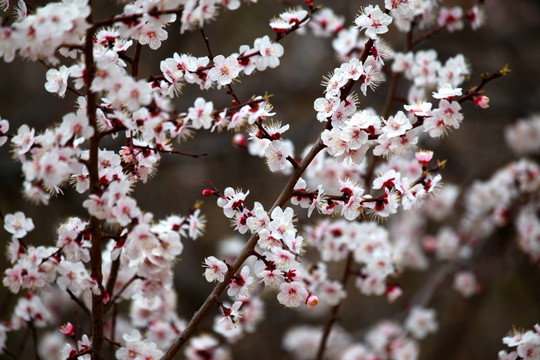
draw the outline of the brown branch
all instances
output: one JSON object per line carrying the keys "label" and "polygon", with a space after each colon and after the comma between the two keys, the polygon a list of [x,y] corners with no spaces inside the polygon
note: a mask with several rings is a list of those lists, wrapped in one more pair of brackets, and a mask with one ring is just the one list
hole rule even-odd
{"label": "brown branch", "polygon": [[[96,72],[93,53],[93,40],[97,26],[95,24],[87,30],[84,48],[85,58],[85,81],[87,88],[87,115],[90,125],[94,130],[94,135],[90,138],[89,155],[87,166],[89,175],[90,189],[91,194],[101,195],[102,190],[100,186],[98,165],[99,161],[99,145],[100,135],[97,123],[97,117],[96,94],[90,88]],[[92,294],[92,360],[102,360],[102,353],[104,321],[104,307],[102,294]],[[91,246],[90,250],[91,264],[91,275],[101,290],[103,277],[102,272],[102,244],[101,223],[95,216],[90,216],[91,240]],[[93,24],[92,5],[90,1],[90,12],[87,18],[88,24]]]}
{"label": "brown branch", "polygon": [[108,312],[113,305],[114,305],[116,301],[125,290],[136,280],[143,280],[144,278],[140,276],[136,275],[134,275],[129,281],[124,284],[124,285],[117,294],[115,294],[113,298],[109,301],[108,306],[107,306],[105,311]]}
{"label": "brown branch", "polygon": [[34,350],[35,358],[36,360],[40,360],[41,359],[39,353],[39,345],[37,333],[34,323],[32,318],[31,320],[27,322],[30,329],[31,329],[32,337],[34,345]]}
{"label": "brown branch", "polygon": [[66,289],[66,291],[74,302],[78,304],[85,313],[90,316],[92,315],[90,309],[74,294],[68,289]]}
{"label": "brown branch", "polygon": [[[338,313],[343,301],[341,301],[332,307],[330,316],[325,325],[317,353],[316,360],[322,360],[323,358],[329,336],[334,323],[338,320]],[[354,261],[353,252],[349,251],[346,261],[345,268],[342,276],[341,283],[344,289],[352,272],[352,268]]]}
{"label": "brown branch", "polygon": [[213,59],[214,57],[211,50],[209,42],[209,39],[205,33],[203,28],[202,25],[199,29],[205,43],[210,59]]}
{"label": "brown branch", "polygon": [[137,42],[134,55],[131,64],[132,72],[132,76],[136,79],[138,78],[139,64],[142,47],[141,43],[137,41]]}
{"label": "brown branch", "polygon": [[[278,42],[291,33],[299,29],[301,24],[309,20],[310,17],[320,9],[317,7],[311,7],[307,15],[298,23],[286,31],[282,33],[276,34],[276,38],[271,42],[275,43]],[[260,51],[253,51],[253,52],[246,54],[238,56],[237,59],[239,62],[244,61],[252,57],[260,54]],[[151,76],[146,80],[149,82],[164,80],[166,79],[163,74],[155,76]],[[215,65],[211,64],[206,66],[198,68],[194,73],[200,73],[200,72],[212,69]],[[207,47],[210,55],[212,51]],[[207,39],[205,36],[205,42]],[[212,56],[211,60],[214,58]]]}
{"label": "brown branch", "polygon": [[446,25],[440,25],[426,32],[411,40],[408,46],[409,50],[419,43],[427,39],[446,28]]}
{"label": "brown branch", "polygon": [[397,90],[397,86],[400,78],[400,74],[399,73],[395,73],[393,72],[391,76],[392,76],[392,78],[389,92],[387,96],[387,98],[382,117],[385,119],[390,115],[391,106],[395,100],[395,95]]}
{"label": "brown branch", "polygon": [[113,261],[112,260],[109,277],[105,288],[108,295],[111,297],[113,296],[114,286],[116,282],[120,265],[120,256],[118,256],[118,258]]}
{"label": "brown branch", "polygon": [[183,10],[183,6],[178,8],[163,10],[153,9],[147,13],[143,13],[128,15],[119,16],[100,20],[94,22],[92,29],[89,30],[93,32],[98,28],[113,25],[118,22],[129,23],[135,23],[142,17],[146,15],[153,16],[157,16],[171,14],[175,14],[180,15]]}
{"label": "brown branch", "polygon": [[207,155],[207,153],[203,153],[191,154],[178,151],[174,150],[168,150],[156,148],[153,148],[149,146],[133,145],[131,147],[135,148],[148,151],[153,151],[162,153],[177,154],[190,157],[196,158]]}
{"label": "brown branch", "polygon": [[461,104],[467,100],[471,100],[475,96],[482,94],[481,89],[489,82],[500,77],[507,75],[510,71],[506,64],[502,69],[494,73],[490,74],[486,73],[482,74],[482,78],[480,82],[477,86],[472,87],[469,91],[457,101]]}

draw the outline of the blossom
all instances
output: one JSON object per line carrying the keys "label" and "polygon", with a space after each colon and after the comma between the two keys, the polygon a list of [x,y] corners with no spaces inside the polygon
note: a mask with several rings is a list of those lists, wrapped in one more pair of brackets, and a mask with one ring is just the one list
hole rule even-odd
{"label": "blossom", "polygon": [[428,150],[420,150],[422,151],[417,151],[415,154],[415,156],[418,161],[423,167],[427,167],[428,163],[432,160],[433,156],[433,152]]}
{"label": "blossom", "polygon": [[477,107],[479,107],[483,109],[485,109],[489,107],[489,98],[486,96],[482,96],[484,95],[480,96],[473,97],[473,101]]}
{"label": "blossom", "polygon": [[463,93],[461,88],[453,88],[453,87],[450,83],[446,83],[441,86],[438,87],[438,91],[432,93],[433,97],[437,99],[443,99],[454,98],[455,96],[459,96]]}
{"label": "blossom", "polygon": [[246,265],[241,270],[240,274],[235,274],[230,281],[227,293],[230,297],[236,296],[237,297],[248,295],[251,290],[251,287],[254,281],[254,277],[250,276],[251,272],[248,266]]}
{"label": "blossom", "polygon": [[48,92],[57,94],[59,97],[63,98],[65,95],[68,83],[68,78],[70,74],[70,70],[64,64],[58,69],[51,68],[47,72],[46,77],[47,81],[45,84],[45,88]]}
{"label": "blossom", "polygon": [[391,138],[405,134],[406,130],[412,129],[412,124],[406,116],[402,111],[398,111],[398,113],[394,116],[389,117],[384,126],[382,130],[384,135],[385,134],[387,138]]}
{"label": "blossom", "polygon": [[345,21],[344,17],[336,15],[331,8],[324,7],[312,16],[311,20],[308,25],[313,31],[316,36],[329,37],[339,32],[343,29]]}
{"label": "blossom", "polygon": [[227,187],[224,191],[223,197],[218,198],[217,203],[218,206],[223,208],[224,213],[226,217],[230,218],[234,217],[236,211],[240,211],[244,204],[245,199],[249,193],[249,190],[245,193],[239,190],[235,191],[232,187]]}
{"label": "blossom", "polygon": [[366,36],[372,39],[377,39],[378,34],[382,34],[388,32],[388,26],[392,21],[392,17],[384,13],[381,10],[377,4],[374,8],[372,5],[368,5],[368,6],[364,8],[360,16],[358,16],[355,20],[356,25],[363,30],[366,29]]}
{"label": "blossom", "polygon": [[142,106],[148,105],[152,100],[150,84],[143,80],[137,81],[133,80],[130,76],[124,81],[122,82],[119,90],[115,93],[116,97],[114,103],[118,107],[124,106],[130,111],[136,111]]}
{"label": "blossom", "polygon": [[205,260],[204,266],[207,267],[204,273],[204,276],[208,282],[212,282],[217,280],[219,282],[224,282],[224,277],[228,270],[227,265],[223,261],[219,260],[213,256],[208,256]]}
{"label": "blossom", "polygon": [[8,136],[2,136],[8,133],[9,128],[9,121],[6,119],[2,119],[0,116],[0,147],[4,145],[6,142],[8,138]]}
{"label": "blossom", "polygon": [[233,55],[226,58],[222,55],[217,55],[213,60],[214,66],[208,71],[208,76],[212,81],[217,83],[219,87],[230,84],[234,78],[235,79],[238,76],[241,69],[238,63],[237,56]]}
{"label": "blossom", "polygon": [[339,104],[339,99],[333,98],[328,99],[326,98],[317,98],[314,103],[314,108],[317,112],[317,119],[321,122],[326,121],[328,117],[332,116]]}
{"label": "blossom", "polygon": [[16,153],[21,156],[26,154],[31,148],[34,143],[35,139],[35,129],[28,126],[28,125],[24,124],[17,130],[17,135],[13,137],[11,141],[15,148]]}
{"label": "blossom", "polygon": [[161,21],[153,18],[148,18],[148,19],[140,34],[138,38],[140,44],[144,45],[148,44],[151,49],[154,50],[158,49],[161,46],[161,42],[165,41],[168,37],[167,31],[162,28],[163,25]]}
{"label": "blossom", "polygon": [[463,22],[461,19],[463,15],[463,11],[461,7],[457,6],[450,9],[443,7],[440,10],[438,21],[438,26],[446,26],[447,30],[450,32],[463,29]]}
{"label": "blossom", "polygon": [[187,228],[188,232],[188,236],[195,241],[199,236],[201,236],[205,228],[206,223],[206,219],[204,215],[200,213],[200,209],[196,209],[192,214],[190,214],[187,220],[188,224]]}
{"label": "blossom", "polygon": [[463,116],[460,112],[461,108],[460,104],[456,101],[450,102],[446,100],[441,100],[437,109],[433,110],[431,116],[424,119],[424,131],[429,133],[430,137],[439,137],[442,135],[451,127],[458,129],[463,118]]}
{"label": "blossom", "polygon": [[471,26],[472,29],[475,30],[479,29],[483,24],[485,20],[484,18],[485,16],[484,12],[482,7],[475,5],[467,12],[467,16],[469,19]]}
{"label": "blossom", "polygon": [[272,43],[267,35],[262,38],[256,39],[254,43],[254,49],[259,52],[261,56],[257,59],[256,63],[256,67],[259,71],[263,71],[268,67],[272,68],[276,68],[280,63],[279,59],[284,53],[283,46],[278,43]]}
{"label": "blossom", "polygon": [[121,360],[138,359],[158,359],[163,356],[163,352],[157,348],[156,344],[145,339],[144,340],[142,336],[138,330],[134,330],[130,333],[123,334],[123,338],[125,342],[124,346],[119,348],[115,353],[117,359]]}
{"label": "blossom", "polygon": [[267,159],[267,163],[270,170],[274,172],[279,171],[286,169],[289,164],[288,158],[292,155],[292,151],[291,147],[289,143],[278,140],[273,140],[266,149],[264,154]]}
{"label": "blossom", "polygon": [[34,229],[34,225],[31,218],[27,218],[23,212],[19,211],[13,214],[6,214],[4,218],[4,229],[10,233],[16,238],[22,238],[26,236],[26,234]]}
{"label": "blossom", "polygon": [[318,297],[314,295],[311,293],[309,293],[305,301],[305,302],[309,309],[311,309],[315,307],[318,303],[319,302]]}
{"label": "blossom", "polygon": [[307,298],[309,293],[301,283],[296,281],[294,281],[289,283],[285,282],[280,285],[280,291],[277,296],[279,302],[286,307],[297,307],[301,304],[305,302]]}
{"label": "blossom", "polygon": [[195,101],[193,107],[188,108],[188,114],[185,120],[191,120],[191,126],[196,129],[200,129],[201,127],[208,130],[211,126],[213,121],[213,116],[212,116],[214,108],[212,102],[206,102],[202,97],[198,97]]}
{"label": "blossom", "polygon": [[476,277],[473,272],[467,271],[458,271],[454,277],[453,288],[463,296],[465,297],[469,297],[473,295],[477,292],[477,284]]}
{"label": "blossom", "polygon": [[60,330],[62,334],[70,336],[74,336],[74,325],[69,322],[63,325],[62,325]]}
{"label": "blossom", "polygon": [[428,102],[419,102],[412,104],[408,105],[404,105],[405,110],[406,110],[413,114],[414,116],[419,117],[429,116],[431,112],[431,110],[432,104]]}
{"label": "blossom", "polygon": [[423,339],[430,333],[437,331],[438,327],[435,317],[435,311],[432,309],[428,309],[416,306],[411,310],[405,322],[405,329],[411,333],[415,338],[419,339]]}
{"label": "blossom", "polygon": [[271,221],[269,224],[268,229],[272,232],[272,236],[278,239],[286,239],[294,236],[296,232],[293,223],[294,212],[292,208],[288,207],[284,210],[278,206],[274,208],[271,214]]}
{"label": "blossom", "polygon": [[242,314],[239,310],[242,305],[242,301],[236,301],[231,307],[227,307],[223,306],[223,315],[216,318],[216,321],[214,325],[214,329],[219,333],[227,337],[236,337],[241,330],[241,327],[239,326]]}

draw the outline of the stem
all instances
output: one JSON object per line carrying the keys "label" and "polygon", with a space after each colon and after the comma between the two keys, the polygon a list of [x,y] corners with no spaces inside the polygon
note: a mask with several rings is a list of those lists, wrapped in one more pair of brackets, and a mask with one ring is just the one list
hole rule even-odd
{"label": "stem", "polygon": [[196,158],[207,155],[206,153],[202,153],[192,154],[182,152],[175,150],[167,150],[163,149],[153,148],[149,146],[132,145],[133,148],[135,148],[143,150],[159,152],[164,153],[177,154],[191,157]]}
{"label": "stem", "polygon": [[108,307],[107,305],[106,311],[108,312],[111,307],[115,305],[116,301],[119,297],[134,281],[139,279],[143,279],[143,278],[137,275],[134,275],[120,290],[110,301]]}
{"label": "stem", "polygon": [[[339,303],[332,307],[330,317],[325,325],[322,337],[319,346],[316,359],[318,360],[322,360],[329,336],[334,323],[338,320],[338,313],[343,301],[340,301]],[[354,263],[353,254],[350,250],[346,260],[346,263],[343,275],[341,281],[344,289],[352,272],[352,267]]]}
{"label": "stem", "polygon": [[91,312],[85,304],[78,298],[68,289],[66,289],[67,292],[72,300],[79,305],[84,312],[88,315],[91,316]]}
{"label": "stem", "polygon": [[395,95],[397,90],[397,86],[400,78],[400,74],[398,73],[392,73],[392,77],[390,89],[388,94],[387,99],[383,113],[382,117],[386,119],[390,114],[391,107],[395,99]]}
{"label": "stem", "polygon": [[113,296],[114,286],[116,282],[118,273],[120,266],[120,255],[118,258],[114,260],[111,264],[110,274],[105,288],[107,293],[112,297]]}
{"label": "stem", "polygon": [[[91,85],[96,71],[93,54],[93,39],[97,25],[95,24],[87,30],[84,48],[85,56],[85,80],[87,92],[87,114],[90,124],[94,130],[94,135],[90,138],[89,153],[89,158],[87,164],[89,174],[90,192],[92,194],[101,195],[101,190],[99,181],[98,160],[99,142],[100,136],[97,124],[96,107],[96,95],[91,89]],[[102,298],[102,294],[92,294],[92,342],[91,355],[92,360],[102,360],[102,354],[104,319],[104,308]],[[102,271],[102,240],[101,225],[99,220],[93,216],[90,217],[91,240],[90,257],[91,255],[91,276],[96,281],[100,289],[103,278]],[[93,24],[92,5],[90,1],[90,13],[86,19],[89,24]]]}
{"label": "stem", "polygon": [[206,46],[210,59],[213,59],[214,57],[211,50],[209,42],[209,38],[206,35],[202,26],[200,28],[200,32],[202,36],[204,41],[205,41]]}
{"label": "stem", "polygon": [[100,27],[110,26],[117,22],[136,22],[137,20],[145,15],[156,16],[170,14],[181,14],[183,10],[183,7],[177,7],[179,8],[164,10],[154,10],[147,13],[134,14],[114,17],[100,20],[95,22],[93,26],[94,30]]}
{"label": "stem", "polygon": [[37,332],[33,322],[33,319],[31,319],[28,323],[29,327],[30,327],[34,344],[35,358],[36,360],[40,360],[39,351],[38,352],[39,346]]}
{"label": "stem", "polygon": [[138,77],[139,63],[142,46],[139,41],[137,43],[134,56],[131,64],[132,71],[132,75],[136,80]]}

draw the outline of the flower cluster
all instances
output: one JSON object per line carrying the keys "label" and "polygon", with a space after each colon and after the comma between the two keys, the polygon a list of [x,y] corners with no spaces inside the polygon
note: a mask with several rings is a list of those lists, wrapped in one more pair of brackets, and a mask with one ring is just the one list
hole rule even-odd
{"label": "flower cluster", "polygon": [[[14,9],[11,0],[0,0],[0,10],[8,15],[0,20],[0,57],[10,63],[16,56],[41,63],[46,67],[44,90],[63,99],[71,92],[77,95],[76,108],[45,130],[25,124],[10,129],[10,121],[0,118],[0,146],[10,144],[14,160],[21,163],[24,195],[33,202],[48,205],[53,195],[66,195],[70,184],[80,196],[84,214],[68,217],[59,224],[52,245],[29,245],[35,222],[19,210],[1,216],[9,237],[3,285],[19,297],[7,322],[0,322],[0,353],[5,352],[8,333],[26,327],[36,336],[39,327],[44,339],[34,338],[36,358],[102,358],[105,341],[117,359],[172,359],[186,342],[183,354],[189,360],[232,358],[228,345],[255,331],[264,318],[264,293],[268,289],[283,307],[309,310],[313,314],[330,309],[332,316],[324,328],[297,326],[284,335],[283,347],[298,359],[329,358],[354,359],[417,359],[421,340],[440,328],[429,298],[437,289],[428,289],[421,302],[414,300],[401,317],[402,322],[383,320],[363,332],[362,340],[354,334],[357,330],[334,325],[340,307],[352,292],[348,287],[350,281],[362,296],[384,296],[392,304],[408,290],[401,287],[400,276],[407,270],[426,270],[432,258],[452,266],[453,286],[464,298],[479,293],[483,286],[467,266],[493,231],[512,220],[516,228],[518,245],[534,262],[540,259],[538,204],[540,169],[532,160],[516,160],[486,181],[474,183],[464,195],[465,211],[457,227],[449,220],[461,190],[455,185],[442,185],[441,171],[447,162],[436,159],[432,150],[417,150],[424,138],[439,138],[462,124],[464,103],[469,100],[484,110],[490,102],[482,89],[487,82],[508,72],[506,68],[491,75],[483,75],[481,84],[464,91],[472,71],[461,53],[441,62],[435,49],[413,50],[417,43],[437,32],[462,30],[468,20],[475,31],[482,23],[482,8],[445,8],[439,0],[389,0],[360,9],[352,26],[346,27],[345,18],[309,0],[270,19],[268,34],[256,37],[227,54],[216,54],[203,26],[217,17],[220,9],[234,10],[255,0],[138,0],[124,4],[119,14],[99,21],[99,10],[86,0],[66,0],[35,8],[21,0]],[[207,220],[198,202],[183,215],[170,214],[158,219],[138,203],[135,188],[156,174],[163,153],[198,158],[207,154],[189,154],[176,150],[172,144],[194,138],[201,130],[236,132],[234,143],[239,148],[264,159],[269,170],[290,176],[272,207],[248,199],[257,191],[226,187],[222,192],[210,183],[203,196],[217,196],[217,205],[240,236],[203,261],[203,277],[215,287],[193,317],[186,321],[177,312],[178,299],[173,276],[178,257],[184,254],[185,240],[202,237]],[[318,139],[297,157],[293,142],[283,136],[291,126],[273,118],[275,114],[268,94],[243,98],[234,91],[241,78],[281,66],[285,47],[281,40],[293,32],[330,38],[340,64],[324,78],[322,95],[313,100],[314,125],[321,125]],[[180,34],[199,29],[206,47],[206,56],[181,49],[159,62],[157,74],[142,78],[141,51],[161,48],[177,22]],[[519,154],[538,152],[539,120],[533,117],[507,130],[507,138]],[[539,331],[515,334],[502,340],[515,351],[499,353],[499,359],[537,358]],[[392,81],[387,107],[381,112],[362,104],[361,100],[387,80]],[[408,34],[405,50],[396,51],[382,37],[394,26]],[[89,326],[58,325],[70,310],[73,303],[87,316]],[[212,334],[195,334],[195,330],[214,307]],[[234,99],[225,107],[212,97],[215,91],[223,91]],[[411,83],[405,96],[397,95],[400,77]],[[182,93],[185,89],[206,93],[185,102]],[[343,263],[343,276],[337,277],[336,263]],[[392,107],[397,99],[404,99],[399,107]],[[373,221],[389,219],[388,225]]]}
{"label": "flower cluster", "polygon": [[528,359],[537,359],[540,355],[540,327],[537,323],[534,327],[534,331],[523,331],[515,330],[510,334],[502,339],[503,343],[512,348],[516,347],[516,350],[509,352],[502,350],[498,353],[498,360],[505,360]]}

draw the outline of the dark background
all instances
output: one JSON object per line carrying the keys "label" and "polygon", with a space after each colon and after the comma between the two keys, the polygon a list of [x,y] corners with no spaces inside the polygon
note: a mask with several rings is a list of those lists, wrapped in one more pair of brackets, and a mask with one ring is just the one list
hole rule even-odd
{"label": "dark background", "polygon": [[[480,73],[497,71],[507,63],[512,71],[510,75],[487,85],[490,107],[484,111],[469,103],[464,106],[465,119],[460,129],[439,141],[423,145],[435,150],[438,158],[449,160],[443,175],[444,181],[466,186],[476,179],[488,179],[494,171],[515,158],[504,143],[503,128],[517,119],[540,110],[540,2],[536,0],[486,0],[487,24],[475,33],[470,28],[454,33],[441,32],[413,50],[436,48],[441,62],[461,52],[472,67],[472,79],[464,88],[478,83]],[[513,244],[514,230],[509,226],[493,236],[493,245],[474,270],[486,287],[483,293],[467,301],[451,290],[442,290],[435,295],[432,306],[436,308],[440,331],[422,342],[422,359],[492,359],[503,346],[501,339],[513,326],[531,328],[540,318],[540,289],[538,265],[532,264]],[[209,153],[207,157],[198,159],[164,154],[156,176],[147,184],[138,186],[134,194],[142,210],[153,212],[157,220],[172,213],[186,213],[200,196],[206,180],[210,180],[220,189],[230,186],[250,191],[249,202],[257,200],[269,207],[286,181],[286,177],[270,174],[263,161],[241,152],[231,145],[232,133],[213,134],[200,132],[194,141],[176,146],[180,151]],[[297,156],[315,138],[322,128],[313,109],[313,100],[322,95],[321,78],[339,65],[328,39],[314,38],[309,32],[305,35],[293,34],[282,41],[285,51],[279,68],[243,78],[233,87],[241,99],[270,92],[277,119],[292,126],[286,134],[295,144]],[[46,68],[42,65],[16,59],[12,64],[0,63],[0,117],[10,120],[11,132],[25,122],[41,130],[56,122],[73,109],[74,95],[69,93],[60,100],[44,90]],[[26,239],[32,244],[54,244],[56,227],[70,216],[85,216],[80,204],[84,198],[66,186],[65,195],[51,199],[50,207],[36,206],[22,200],[20,164],[13,161],[6,144],[0,151],[0,210],[5,214],[21,210],[35,221],[36,229]],[[216,253],[218,239],[235,235],[213,199],[206,199],[202,209],[208,220],[206,235],[196,242],[186,241],[182,261],[177,264],[175,282],[180,295],[178,309],[182,317],[188,318],[212,289],[199,275],[204,257]],[[214,55],[236,52],[241,44],[252,45],[255,38],[271,33],[267,20],[289,7],[288,3],[261,0],[259,4],[250,4],[235,12],[222,12],[217,19],[205,27]],[[283,309],[272,294],[268,294],[266,305],[267,316],[255,334],[248,335],[233,348],[234,358],[251,359],[255,353],[258,359],[287,358],[280,345],[285,328],[305,322],[320,324],[327,316],[304,318],[298,312]],[[340,324],[357,335],[381,318],[398,314],[408,306],[418,287],[430,273],[425,274],[405,273],[402,281],[406,296],[395,304],[389,306],[385,300],[362,296],[350,285],[351,296],[345,301]],[[159,73],[159,61],[177,52],[189,52],[197,56],[207,55],[198,31],[180,36],[177,23],[168,28],[169,38],[158,51],[152,52],[147,48],[142,51],[141,77]],[[213,100],[216,107],[226,107],[231,103],[224,91],[213,90],[202,93],[194,86],[185,86],[182,96],[174,100],[175,107],[184,112],[198,95]],[[364,1],[321,1],[346,17],[346,27],[351,24],[360,7],[371,3]],[[383,84],[375,93],[370,92],[361,105],[382,109],[389,88]],[[13,296],[0,289],[0,303],[8,305],[0,312],[2,321],[8,319],[15,301]],[[386,38],[395,50],[401,50],[404,36],[393,27]],[[114,4],[105,3],[101,10],[104,17],[113,12]],[[6,232],[1,231],[0,242],[5,245],[8,239]],[[470,4],[466,0],[454,4]],[[211,326],[209,320],[202,328]]]}

